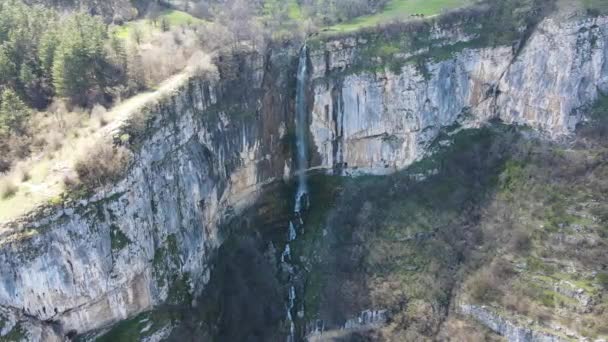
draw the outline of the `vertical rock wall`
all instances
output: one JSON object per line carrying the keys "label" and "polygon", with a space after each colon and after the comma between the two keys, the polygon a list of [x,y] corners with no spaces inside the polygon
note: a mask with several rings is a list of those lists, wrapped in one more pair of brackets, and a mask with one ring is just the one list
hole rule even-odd
{"label": "vertical rock wall", "polygon": [[[346,169],[351,172],[388,173],[407,166],[424,154],[443,128],[457,124],[477,125],[491,118],[498,118],[508,123],[529,125],[553,137],[570,134],[583,116],[584,109],[598,97],[598,91],[608,91],[608,17],[563,20],[547,19],[540,23],[521,51],[511,47],[480,48],[474,45],[475,37],[456,27],[451,27],[442,33],[440,26],[432,28],[430,41],[437,45],[414,51],[399,49],[403,37],[397,36],[381,43],[364,38],[350,38],[327,42],[311,53],[314,79],[314,105],[311,128],[318,155],[316,163],[319,167]],[[377,55],[367,58],[373,62],[362,65],[361,56],[371,51]],[[386,62],[398,62],[396,67]],[[381,51],[390,51],[383,56]]]}
{"label": "vertical rock wall", "polygon": [[283,54],[225,56],[218,60],[219,80],[196,76],[175,93],[169,95],[152,108],[139,124],[124,127],[134,142],[134,161],[124,180],[100,190],[95,195],[60,206],[44,208],[24,220],[5,225],[0,242],[0,306],[3,310],[3,335],[23,329],[31,340],[50,340],[39,333],[58,336],[83,332],[113,323],[159,304],[188,302],[203,288],[209,277],[209,260],[222,240],[222,232],[217,229],[225,218],[232,216],[251,203],[265,184],[283,176],[290,159],[284,145],[288,125],[293,121],[290,88],[291,55]]}

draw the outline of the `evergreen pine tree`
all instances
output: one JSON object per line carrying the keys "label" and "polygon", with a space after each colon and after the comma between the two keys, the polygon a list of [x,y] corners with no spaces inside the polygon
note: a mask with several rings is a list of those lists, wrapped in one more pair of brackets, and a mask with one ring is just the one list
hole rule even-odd
{"label": "evergreen pine tree", "polygon": [[12,89],[5,89],[0,97],[0,134],[15,134],[20,135],[25,132],[25,124],[31,113],[30,109],[26,105]]}

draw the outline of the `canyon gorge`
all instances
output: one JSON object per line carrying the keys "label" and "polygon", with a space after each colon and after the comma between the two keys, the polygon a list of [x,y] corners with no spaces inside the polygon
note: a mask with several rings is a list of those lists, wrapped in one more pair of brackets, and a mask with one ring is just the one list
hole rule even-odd
{"label": "canyon gorge", "polygon": [[[390,198],[394,193],[408,194],[446,170],[439,166],[425,168],[423,162],[445,152],[469,147],[458,138],[469,131],[482,143],[489,126],[498,125],[500,132],[516,129],[531,139],[567,144],[580,126],[590,120],[590,110],[608,91],[608,16],[548,16],[522,32],[517,44],[485,44],[488,29],[463,13],[455,20],[436,18],[421,23],[407,24],[397,32],[370,30],[336,37],[316,35],[303,42],[274,43],[261,53],[246,48],[214,58],[215,69],[189,77],[177,89],[130,118],[113,132],[116,141],[133,151],[134,158],[122,180],[80,197],[40,206],[27,215],[0,224],[0,336],[30,341],[63,341],[66,337],[87,339],[137,330],[136,340],[153,341],[206,336],[210,341],[351,340],[398,321],[399,312],[425,306],[413,306],[415,295],[394,288],[374,297],[375,290],[394,285],[349,268],[357,257],[357,236],[344,237],[338,233],[358,219],[370,221],[380,204],[363,199],[363,194]],[[448,315],[480,324],[479,330],[515,341],[554,341],[582,339],[582,331],[565,332],[567,328],[542,329],[467,299],[453,284],[438,305],[428,301],[426,310],[412,313],[431,323],[417,335],[394,335],[395,340],[442,338]],[[406,243],[439,239],[440,232],[409,231],[393,238]],[[573,284],[573,294],[560,293],[576,302],[589,291],[591,304],[597,291]],[[359,202],[352,212],[339,210],[340,204]],[[437,272],[456,273],[452,264],[438,267]],[[369,238],[376,227],[353,231]],[[489,142],[475,150],[482,156],[493,145]],[[402,266],[414,273],[423,268],[410,263]],[[453,161],[454,174],[468,163]],[[351,294],[337,284],[354,283]],[[406,189],[393,184],[407,182]]]}

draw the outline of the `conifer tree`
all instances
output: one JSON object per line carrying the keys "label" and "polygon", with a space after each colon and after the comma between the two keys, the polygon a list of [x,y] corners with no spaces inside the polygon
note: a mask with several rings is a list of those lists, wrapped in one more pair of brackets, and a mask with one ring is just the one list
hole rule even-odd
{"label": "conifer tree", "polygon": [[77,14],[70,18],[63,29],[61,41],[54,56],[53,65],[53,82],[58,95],[69,99],[75,104],[86,105],[88,100],[87,96],[89,92],[96,90],[103,86],[104,82],[103,67],[107,63],[105,52],[103,47],[107,34],[106,28],[101,19],[81,14]]}
{"label": "conifer tree", "polygon": [[4,135],[9,134],[15,134],[20,135],[25,133],[25,124],[30,115],[31,111],[13,90],[9,89],[5,89],[0,97],[0,134]]}

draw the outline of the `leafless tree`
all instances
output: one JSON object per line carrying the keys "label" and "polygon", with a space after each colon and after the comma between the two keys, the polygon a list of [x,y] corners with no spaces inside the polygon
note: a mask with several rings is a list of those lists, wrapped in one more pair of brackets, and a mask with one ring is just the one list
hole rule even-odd
{"label": "leafless tree", "polygon": [[158,3],[154,1],[149,4],[147,11],[147,16],[150,20],[154,26],[157,26],[161,11],[161,9]]}

